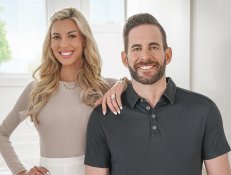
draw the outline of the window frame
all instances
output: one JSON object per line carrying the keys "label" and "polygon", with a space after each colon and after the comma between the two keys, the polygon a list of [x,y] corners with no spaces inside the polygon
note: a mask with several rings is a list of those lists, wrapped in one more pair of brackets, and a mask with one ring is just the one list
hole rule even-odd
{"label": "window frame", "polygon": [[[58,9],[61,7],[73,6],[77,6],[88,20],[89,18],[89,1],[91,0],[68,0],[64,1],[60,0],[45,0],[46,6],[46,14],[47,24],[48,26],[50,16]],[[23,74],[21,73],[14,73],[10,74],[6,73],[0,73],[0,87],[21,87],[26,86],[27,83],[32,80],[32,75],[31,73],[27,73]],[[112,24],[108,25],[104,24],[91,24],[93,33],[100,33],[104,32],[111,33],[117,33],[121,32],[121,25],[119,24]],[[126,0],[124,0],[124,20],[126,17]]]}
{"label": "window frame", "polygon": [[[0,73],[0,88],[3,87],[25,87],[29,81],[32,81],[32,73],[11,73],[13,74],[5,73]],[[48,4],[49,0],[45,0],[46,12],[46,19],[48,19]]]}

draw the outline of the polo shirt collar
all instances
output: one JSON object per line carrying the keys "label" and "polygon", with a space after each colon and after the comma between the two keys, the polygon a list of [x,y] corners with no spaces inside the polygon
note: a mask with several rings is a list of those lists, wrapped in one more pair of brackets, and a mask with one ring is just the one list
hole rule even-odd
{"label": "polo shirt collar", "polygon": [[[166,78],[167,84],[167,86],[165,91],[164,92],[163,96],[168,100],[170,104],[173,104],[175,99],[176,90],[176,86],[172,79],[169,77]],[[141,97],[136,93],[132,86],[132,84],[129,84],[127,89],[126,92],[126,98],[128,102],[132,107],[133,108]]]}
{"label": "polo shirt collar", "polygon": [[168,100],[171,104],[173,104],[175,99],[176,91],[176,86],[172,79],[169,77],[166,78],[167,84],[167,86],[165,92],[164,90],[164,95]]}

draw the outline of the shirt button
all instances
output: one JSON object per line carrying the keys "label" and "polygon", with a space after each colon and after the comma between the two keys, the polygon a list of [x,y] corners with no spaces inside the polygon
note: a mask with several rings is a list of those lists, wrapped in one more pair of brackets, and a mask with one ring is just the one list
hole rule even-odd
{"label": "shirt button", "polygon": [[155,130],[157,129],[157,126],[152,126],[152,129]]}
{"label": "shirt button", "polygon": [[147,106],[146,109],[149,110],[150,110],[150,106]]}
{"label": "shirt button", "polygon": [[153,114],[150,116],[154,119],[156,117],[155,114]]}
{"label": "shirt button", "polygon": [[140,101],[143,102],[144,102],[144,99],[141,98]]}

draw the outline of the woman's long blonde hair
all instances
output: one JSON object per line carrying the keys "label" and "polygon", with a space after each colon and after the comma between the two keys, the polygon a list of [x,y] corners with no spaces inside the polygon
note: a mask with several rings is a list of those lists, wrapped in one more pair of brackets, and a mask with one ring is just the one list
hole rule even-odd
{"label": "woman's long blonde hair", "polygon": [[80,11],[74,8],[67,8],[61,10],[57,12],[51,17],[50,21],[50,25],[43,44],[42,59],[40,66],[37,68],[33,74],[35,80],[35,84],[31,92],[29,102],[29,107],[28,111],[26,115],[31,117],[32,121],[36,124],[38,124],[38,114],[41,109],[48,101],[51,95],[55,93],[59,85],[61,64],[56,59],[51,48],[51,28],[54,22],[58,20],[71,19],[75,21],[86,42],[86,47],[83,52],[83,65],[76,75],[76,80],[79,85],[82,89],[81,96],[82,101],[87,105],[94,106],[95,101],[102,96],[107,91],[109,87],[101,75],[101,60],[96,43],[93,37],[91,30],[87,21]]}

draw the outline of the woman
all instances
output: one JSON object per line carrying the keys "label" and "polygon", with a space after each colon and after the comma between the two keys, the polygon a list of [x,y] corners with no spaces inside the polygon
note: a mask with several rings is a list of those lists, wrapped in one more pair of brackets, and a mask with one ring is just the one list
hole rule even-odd
{"label": "woman", "polygon": [[[0,149],[3,156],[13,174],[22,175],[37,175],[49,173],[56,175],[84,175],[84,170],[83,160],[85,152],[86,128],[90,114],[95,103],[98,99],[102,98],[104,93],[116,82],[112,79],[105,80],[101,75],[100,56],[89,26],[83,15],[77,10],[73,8],[68,8],[59,11],[52,16],[50,25],[44,42],[42,60],[41,64],[32,76],[36,79],[27,86],[19,98],[15,106],[0,126]],[[34,123],[40,137],[40,166],[36,166],[27,171],[20,162],[8,138],[16,127],[29,116]],[[110,95],[116,91],[118,97],[126,86],[122,83],[116,83],[108,94],[104,99],[110,99]],[[112,110],[116,113],[119,109],[114,99]]]}

